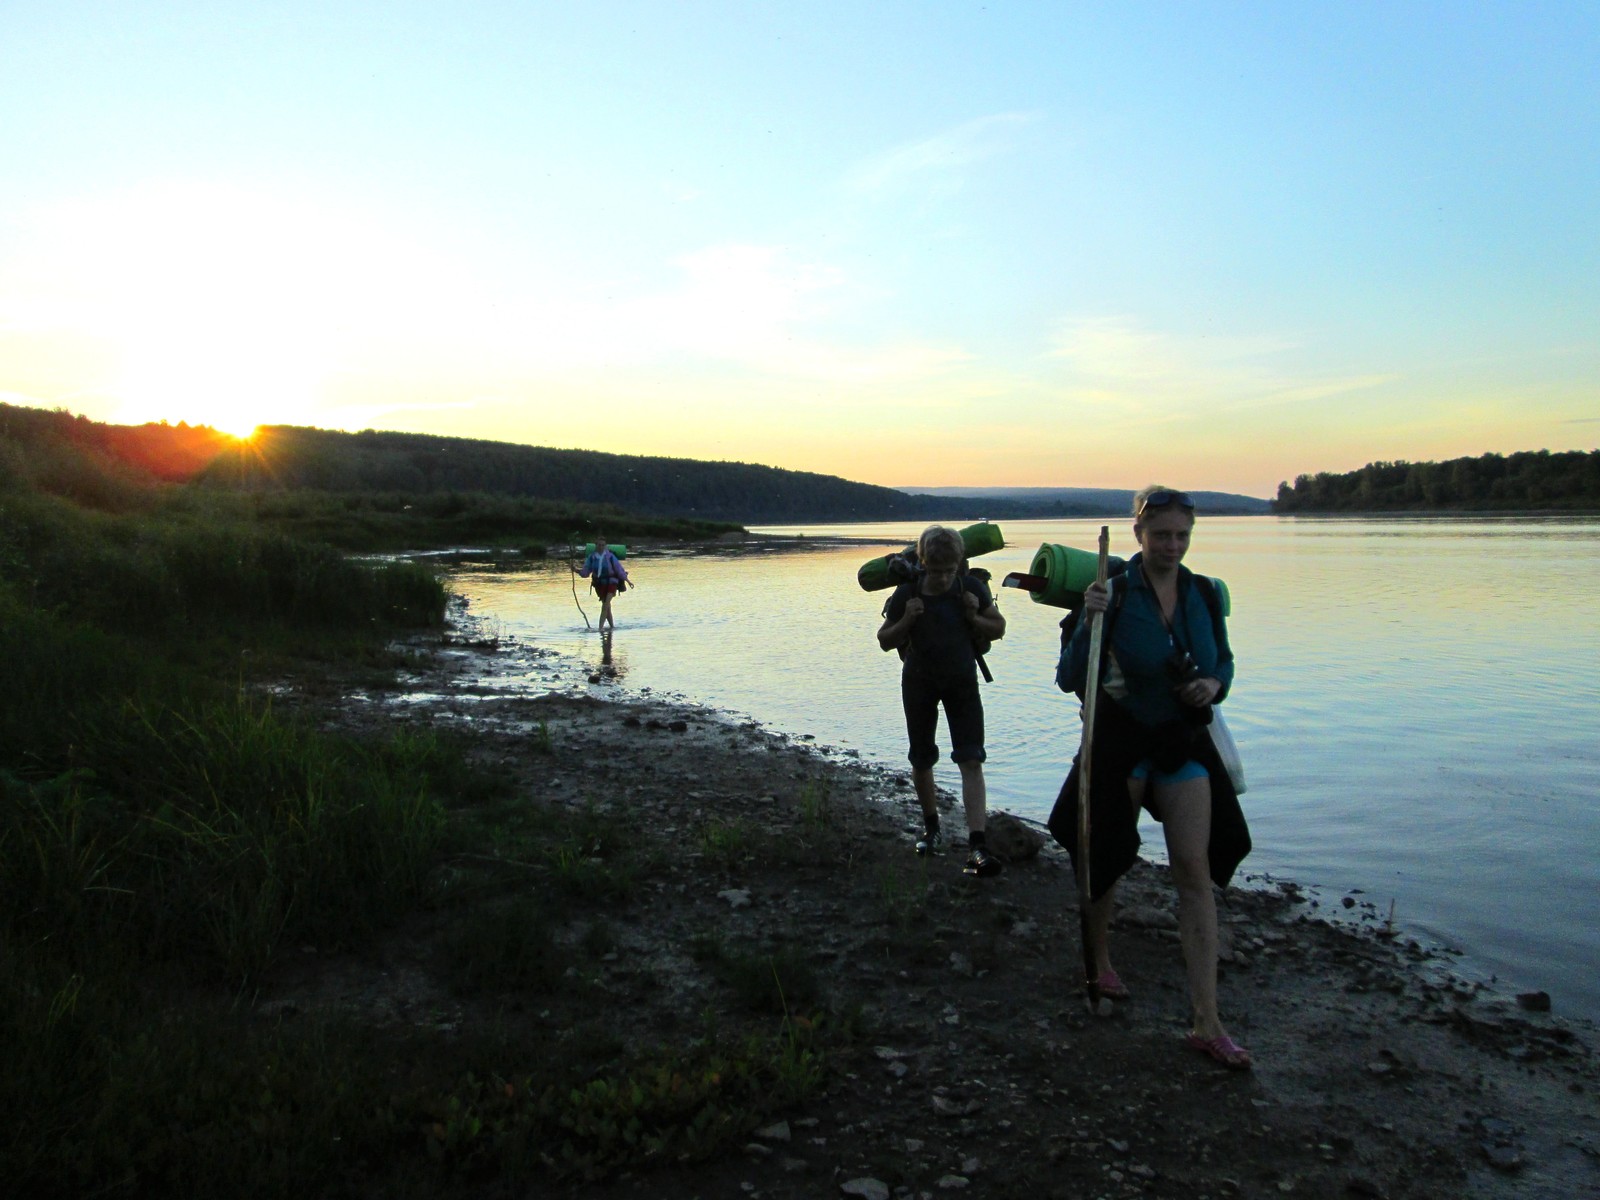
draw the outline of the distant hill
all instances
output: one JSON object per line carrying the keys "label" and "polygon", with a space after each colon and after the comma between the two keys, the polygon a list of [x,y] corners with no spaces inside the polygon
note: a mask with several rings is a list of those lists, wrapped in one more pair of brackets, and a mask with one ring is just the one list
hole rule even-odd
{"label": "distant hill", "polygon": [[[1076,488],[1064,487],[906,487],[899,489],[908,493],[960,498],[985,507],[984,502],[991,500],[997,510],[1004,509],[1014,517],[1079,516],[1128,516],[1136,489]],[[1271,511],[1270,500],[1240,494],[1206,491],[1190,492],[1202,513],[1219,515],[1242,514],[1263,514]]]}
{"label": "distant hill", "polygon": [[204,485],[248,490],[305,489],[346,492],[434,493],[461,492],[612,505],[631,513],[760,524],[957,519],[971,512],[971,504],[955,498],[909,495],[897,489],[851,482],[838,477],[743,463],[624,455],[420,434],[369,431],[348,433],[289,426],[263,427],[251,442],[220,454],[196,479]]}
{"label": "distant hill", "polygon": [[[369,431],[350,433],[292,426],[265,426],[245,443],[209,428],[159,423],[119,427],[72,414],[0,404],[0,436],[30,434],[32,459],[42,453],[44,433],[134,477],[254,493],[308,491],[412,497],[455,493],[615,507],[635,515],[731,522],[745,525],[947,520],[1127,514],[1133,492],[1113,489],[941,487],[918,491],[859,483],[834,476],[745,463],[624,455],[422,434]],[[1266,512],[1266,501],[1220,493],[1195,493],[1206,512]]]}

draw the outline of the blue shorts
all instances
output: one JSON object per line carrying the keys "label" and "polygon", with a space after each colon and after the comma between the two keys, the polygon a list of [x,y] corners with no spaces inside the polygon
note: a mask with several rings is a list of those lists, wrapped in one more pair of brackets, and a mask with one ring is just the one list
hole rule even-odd
{"label": "blue shorts", "polygon": [[1203,765],[1194,760],[1187,760],[1174,771],[1168,772],[1157,770],[1151,759],[1143,759],[1130,772],[1130,779],[1148,779],[1158,785],[1166,785],[1177,784],[1199,778],[1207,778],[1209,773]]}

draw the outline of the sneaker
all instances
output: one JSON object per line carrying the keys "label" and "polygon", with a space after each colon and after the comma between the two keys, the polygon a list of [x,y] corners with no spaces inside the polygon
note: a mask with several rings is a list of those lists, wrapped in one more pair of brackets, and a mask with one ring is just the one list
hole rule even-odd
{"label": "sneaker", "polygon": [[994,876],[1002,871],[1002,863],[983,846],[975,846],[971,851],[963,869],[965,874],[984,877]]}
{"label": "sneaker", "polygon": [[915,851],[918,855],[923,856],[944,852],[946,845],[942,828],[924,833],[915,843]]}

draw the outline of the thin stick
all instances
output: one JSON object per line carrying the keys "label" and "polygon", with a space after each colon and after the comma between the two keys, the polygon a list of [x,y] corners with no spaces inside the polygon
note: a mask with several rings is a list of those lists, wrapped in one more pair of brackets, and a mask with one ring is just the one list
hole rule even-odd
{"label": "thin stick", "polygon": [[575,556],[575,539],[577,535],[575,530],[569,540],[569,554],[568,559],[571,578],[572,591],[575,603],[586,624],[586,630],[592,630],[592,626],[578,598],[576,583],[577,574],[573,560]]}
{"label": "thin stick", "polygon": [[[1090,857],[1091,845],[1090,801],[1093,736],[1097,706],[1103,636],[1103,613],[1090,614],[1089,653],[1085,694],[1083,729],[1079,760],[1079,780],[1077,838],[1077,876],[1081,939],[1087,1003],[1092,1014],[1104,1015],[1109,1006],[1100,993],[1094,948],[1091,939],[1090,911],[1092,900]],[[1097,581],[1102,587],[1106,582],[1109,545],[1109,528],[1103,525],[1100,533]]]}

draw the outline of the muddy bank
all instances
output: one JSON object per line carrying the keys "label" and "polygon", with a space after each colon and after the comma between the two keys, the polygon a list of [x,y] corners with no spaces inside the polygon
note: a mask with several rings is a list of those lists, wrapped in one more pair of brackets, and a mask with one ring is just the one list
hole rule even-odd
{"label": "muddy bank", "polygon": [[[1122,890],[1115,931],[1118,966],[1133,995],[1111,1018],[1090,1017],[1081,999],[1074,890],[1066,855],[1048,843],[1029,854],[1025,827],[1005,873],[991,880],[963,876],[961,849],[924,861],[910,852],[916,809],[905,772],[868,765],[750,721],[735,721],[677,698],[635,694],[536,647],[493,639],[459,613],[452,635],[434,642],[399,692],[345,695],[324,717],[343,725],[398,721],[470,730],[474,755],[509,779],[529,806],[586,806],[620,815],[655,865],[636,900],[608,917],[617,947],[599,969],[618,1027],[639,1044],[671,1043],[708,1010],[731,1014],[732,999],[695,949],[707,945],[804,965],[810,993],[794,1003],[848,1022],[854,1035],[831,1046],[823,1095],[752,1132],[742,1152],[693,1167],[665,1166],[573,1192],[594,1197],[1058,1196],[1565,1197],[1600,1193],[1600,1128],[1594,1028],[1456,976],[1450,958],[1415,942],[1358,901],[1336,922],[1294,883],[1248,876],[1222,898],[1224,1019],[1257,1059],[1253,1073],[1228,1073],[1181,1045],[1188,1019],[1172,892],[1162,867],[1142,863]],[[426,930],[407,929],[377,961],[304,964],[261,1002],[359,1011],[379,1022],[491,1020],[491,1015],[430,981],[435,946]],[[554,1004],[527,1018],[549,1024],[579,1018]]]}

